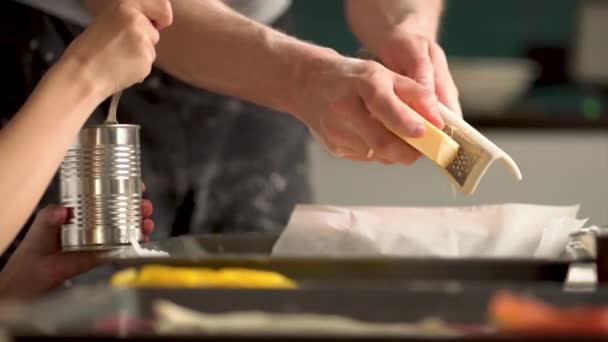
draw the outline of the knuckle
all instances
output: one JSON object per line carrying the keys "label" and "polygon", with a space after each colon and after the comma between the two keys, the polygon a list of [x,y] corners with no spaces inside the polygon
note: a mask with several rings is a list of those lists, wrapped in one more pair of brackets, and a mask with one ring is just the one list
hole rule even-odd
{"label": "knuckle", "polygon": [[431,48],[433,55],[440,58],[443,60],[447,60],[447,58],[444,50],[438,43],[434,43],[430,45],[430,50]]}
{"label": "knuckle", "polygon": [[160,39],[160,33],[158,32],[159,31],[153,30],[151,34],[151,39],[154,44],[158,43]]}
{"label": "knuckle", "polygon": [[366,73],[372,73],[378,70],[379,65],[380,64],[375,61],[371,60],[362,60],[361,63],[362,63],[361,66],[363,72]]}
{"label": "knuckle", "polygon": [[117,10],[122,17],[126,22],[131,23],[137,20],[139,13],[136,9],[130,2],[126,1],[123,1],[118,4],[117,9]]}
{"label": "knuckle", "polygon": [[386,98],[386,94],[383,92],[381,88],[376,85],[370,85],[366,95],[366,102],[367,102],[373,105],[377,105],[383,103]]}
{"label": "knuckle", "polygon": [[129,31],[131,43],[138,49],[142,50],[143,49],[148,49],[150,44],[150,41],[148,37],[146,32],[140,28],[135,28]]}
{"label": "knuckle", "polygon": [[129,16],[128,23],[129,29],[133,31],[141,31],[143,25],[147,24],[148,20],[140,13],[136,11],[133,11]]}
{"label": "knuckle", "polygon": [[410,107],[414,106],[421,103],[431,103],[436,97],[434,92],[427,88],[419,84],[415,83],[410,85],[407,90],[402,92],[400,97],[402,101]]}
{"label": "knuckle", "polygon": [[382,132],[371,138],[373,142],[373,147],[379,155],[386,156],[390,156],[395,149],[396,145],[394,140],[388,133]]}
{"label": "knuckle", "polygon": [[383,75],[377,73],[370,76],[365,83],[364,90],[362,94],[366,103],[370,104],[373,106],[381,106],[388,101],[389,97],[389,93],[386,91],[389,80]]}
{"label": "knuckle", "polygon": [[417,38],[419,46],[420,44],[421,49],[427,53],[433,44],[426,37],[422,36],[418,36]]}
{"label": "knuckle", "polygon": [[378,62],[366,60],[367,61],[363,61],[362,71],[361,73],[362,77],[361,79],[368,82],[372,82],[376,81],[380,78],[383,78],[384,72],[384,67],[380,64]]}

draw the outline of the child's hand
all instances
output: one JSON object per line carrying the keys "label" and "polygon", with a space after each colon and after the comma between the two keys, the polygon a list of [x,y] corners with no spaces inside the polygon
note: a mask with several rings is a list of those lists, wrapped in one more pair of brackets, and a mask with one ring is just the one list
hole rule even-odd
{"label": "child's hand", "polygon": [[[68,209],[58,205],[50,205],[39,212],[25,237],[0,274],[0,295],[4,297],[33,298],[59,286],[65,281],[90,270],[97,266],[100,262],[98,258],[99,254],[94,252],[73,252],[65,253],[61,252],[60,238],[61,225],[68,220]],[[141,208],[142,216],[142,232],[146,241],[153,230],[154,226],[150,217],[153,211],[152,203],[148,200],[143,200]]]}
{"label": "child's hand", "polygon": [[156,57],[155,46],[159,39],[159,31],[171,24],[172,20],[172,12],[169,0],[124,0],[108,7],[68,48],[62,58],[66,62],[76,62],[80,75],[88,78],[89,84],[101,93],[104,98],[144,80],[150,72],[153,63]]}

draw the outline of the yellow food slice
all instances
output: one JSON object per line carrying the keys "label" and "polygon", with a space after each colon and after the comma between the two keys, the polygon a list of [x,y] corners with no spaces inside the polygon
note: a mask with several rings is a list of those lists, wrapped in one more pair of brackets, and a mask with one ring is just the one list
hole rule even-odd
{"label": "yellow food slice", "polygon": [[442,168],[448,167],[457,156],[460,146],[460,145],[449,136],[426,120],[422,118],[426,131],[425,135],[420,138],[400,137],[405,141]]}
{"label": "yellow food slice", "polygon": [[293,288],[297,287],[296,283],[290,279],[278,273],[269,271],[234,268],[225,268],[218,271],[218,278],[220,281],[220,286],[235,287],[248,287],[271,288],[283,287],[286,288]]}
{"label": "yellow food slice", "polygon": [[134,268],[130,268],[118,272],[113,275],[110,281],[112,286],[118,287],[127,286],[131,286],[135,284],[138,275],[136,270]]}
{"label": "yellow food slice", "polygon": [[111,285],[116,286],[155,287],[185,287],[192,288],[205,287],[228,288],[296,288],[297,284],[292,280],[276,272],[241,268],[226,268],[218,270],[213,270],[208,268],[186,267],[175,267],[159,265],[146,265],[141,268],[138,273],[135,269],[129,269],[115,273],[111,279]]}

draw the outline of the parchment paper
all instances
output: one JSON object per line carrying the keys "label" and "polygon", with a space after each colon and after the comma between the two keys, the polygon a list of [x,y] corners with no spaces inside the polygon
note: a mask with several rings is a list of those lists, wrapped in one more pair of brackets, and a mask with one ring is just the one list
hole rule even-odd
{"label": "parchment paper", "polygon": [[465,207],[342,207],[336,206],[302,205],[296,207],[284,232],[273,249],[273,256],[365,256],[384,255],[422,257],[499,257],[556,258],[563,254],[570,234],[582,228],[587,220],[576,219],[579,206],[555,206],[520,204],[503,204]]}

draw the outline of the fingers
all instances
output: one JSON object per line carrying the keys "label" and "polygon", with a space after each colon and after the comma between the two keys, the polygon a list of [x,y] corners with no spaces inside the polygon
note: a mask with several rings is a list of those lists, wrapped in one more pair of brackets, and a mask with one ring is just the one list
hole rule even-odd
{"label": "fingers", "polygon": [[59,227],[66,222],[69,214],[67,208],[59,205],[48,205],[48,206],[39,211],[36,217],[32,226],[41,227]]}
{"label": "fingers", "polygon": [[157,30],[161,30],[171,25],[173,20],[173,16],[171,4],[169,0],[130,0],[129,2],[139,9],[154,25]]}
{"label": "fingers", "polygon": [[62,224],[66,223],[69,215],[67,208],[57,205],[49,205],[38,212],[23,242],[23,243],[29,251],[38,255],[43,255],[54,252],[57,248],[59,243],[58,238]]}
{"label": "fingers", "polygon": [[141,206],[141,214],[143,218],[149,218],[153,213],[153,202],[147,199],[142,199]]}
{"label": "fingers", "polygon": [[151,235],[154,230],[154,223],[151,219],[145,218],[147,219],[142,220],[141,229],[142,229],[142,233],[146,242],[149,240],[149,236]]}
{"label": "fingers", "polygon": [[130,26],[127,31],[130,35],[131,41],[131,46],[139,48],[147,56],[147,62],[151,65],[156,58],[156,53],[155,46],[158,42],[160,38],[160,35],[158,31],[148,19],[143,16],[136,9],[128,8],[124,12],[125,18]]}
{"label": "fingers", "polygon": [[399,99],[404,103],[408,105],[408,109],[414,114],[409,113],[409,116],[421,116],[437,127],[442,128],[445,124],[439,112],[437,104],[437,97],[431,92],[423,88],[411,79],[410,78],[395,74],[394,77],[394,92]]}
{"label": "fingers", "polygon": [[[149,235],[151,235],[154,229],[154,222],[150,218],[152,215],[154,210],[152,201],[148,199],[142,199],[141,206],[141,213],[142,219],[141,228],[145,243],[149,241]],[[141,186],[141,192],[145,192],[146,188],[144,183],[142,181]]]}
{"label": "fingers", "polygon": [[435,92],[440,102],[457,114],[462,115],[462,110],[460,105],[458,89],[449,70],[447,58],[443,50],[443,49],[434,43],[429,50],[431,59],[433,63],[436,82],[435,83]]}
{"label": "fingers", "polygon": [[397,135],[407,137],[419,137],[423,135],[425,131],[425,127],[419,116],[417,115],[397,98],[393,89],[392,73],[387,70],[379,70],[367,78],[360,92],[366,108],[372,115]]}
{"label": "fingers", "polygon": [[[369,159],[376,160],[385,164],[399,163],[410,165],[418,159],[420,155],[417,151],[389,130],[378,120],[373,116],[381,116],[389,110],[379,112],[379,114],[374,115],[373,110],[369,110],[362,105],[358,112],[352,112],[352,122],[357,128],[359,135],[369,148],[362,155]],[[400,107],[393,110],[402,111],[409,110],[404,104],[397,100],[396,106]],[[367,155],[370,148],[373,155]]]}
{"label": "fingers", "polygon": [[[148,25],[142,25],[142,30],[146,31],[145,32],[146,37],[149,39],[151,47],[152,46],[154,46],[159,42],[160,38],[160,34],[158,30],[151,24],[146,24]],[[156,50],[152,49],[154,52],[154,56],[153,56],[155,59],[155,51]]]}

